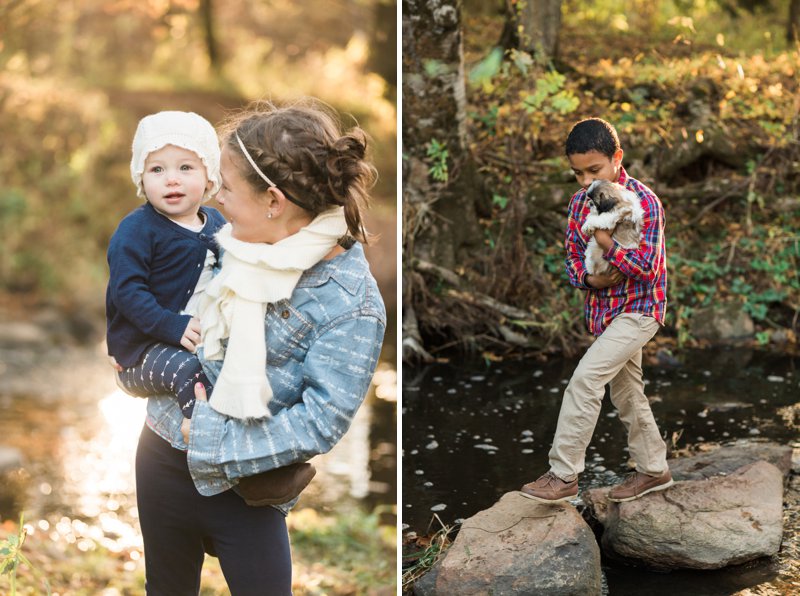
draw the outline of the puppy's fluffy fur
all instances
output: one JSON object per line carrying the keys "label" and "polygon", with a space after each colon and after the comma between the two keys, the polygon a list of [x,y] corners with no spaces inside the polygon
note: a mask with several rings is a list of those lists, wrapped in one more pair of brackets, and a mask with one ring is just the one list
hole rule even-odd
{"label": "puppy's fluffy fur", "polygon": [[619,184],[604,180],[595,180],[589,187],[586,193],[591,203],[590,212],[581,229],[583,234],[590,237],[585,254],[585,265],[588,273],[593,275],[609,273],[611,266],[602,256],[604,251],[597,243],[593,235],[595,230],[602,229],[611,231],[613,239],[624,248],[637,248],[641,240],[643,209],[637,195]]}

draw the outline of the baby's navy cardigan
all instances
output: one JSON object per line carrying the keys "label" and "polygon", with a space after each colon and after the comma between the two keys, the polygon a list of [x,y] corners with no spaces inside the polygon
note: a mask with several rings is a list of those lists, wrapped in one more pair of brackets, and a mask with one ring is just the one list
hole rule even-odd
{"label": "baby's navy cardigan", "polygon": [[200,207],[206,223],[200,232],[193,232],[173,222],[146,203],[123,218],[110,241],[107,257],[110,271],[110,277],[106,295],[107,341],[109,353],[125,368],[138,364],[148,346],[159,341],[179,346],[182,335],[191,317],[180,312],[186,305],[194,290],[206,259],[206,251],[211,250],[219,259],[219,249],[213,236],[225,222],[223,216],[214,208]]}

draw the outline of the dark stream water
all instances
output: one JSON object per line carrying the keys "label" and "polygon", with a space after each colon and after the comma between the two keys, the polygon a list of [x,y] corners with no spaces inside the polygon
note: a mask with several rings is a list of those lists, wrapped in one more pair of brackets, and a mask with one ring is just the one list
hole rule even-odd
{"label": "dark stream water", "polygon": [[[482,360],[467,362],[456,361],[403,371],[403,456],[402,473],[403,501],[401,511],[403,530],[425,534],[439,529],[434,513],[448,526],[491,506],[502,495],[536,478],[548,469],[548,452],[556,424],[562,393],[578,361],[562,360],[549,362],[521,361],[485,364]],[[662,434],[678,436],[677,447],[706,442],[731,442],[744,439],[789,443],[798,437],[781,415],[781,408],[800,402],[800,359],[747,350],[688,351],[670,367],[644,367],[646,390]],[[606,566],[607,594],[622,596],[646,593],[657,594],[727,595],[768,580],[775,572],[773,561],[706,573],[674,572],[667,576]],[[618,483],[628,471],[625,432],[610,402],[606,398],[586,459],[587,467],[579,482],[581,489]]]}

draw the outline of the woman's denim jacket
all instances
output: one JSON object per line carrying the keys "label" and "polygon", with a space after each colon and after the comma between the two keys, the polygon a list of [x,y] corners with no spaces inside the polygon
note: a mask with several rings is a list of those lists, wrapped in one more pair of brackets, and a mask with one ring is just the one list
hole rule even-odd
{"label": "woman's denim jacket", "polygon": [[[375,281],[370,272],[361,244],[357,243],[343,253],[330,260],[321,261],[302,275],[290,299],[268,306],[265,320],[267,344],[267,373],[273,393],[269,406],[272,417],[254,421],[233,419],[219,413],[203,402],[195,402],[188,448],[188,466],[197,489],[202,495],[210,496],[234,487],[240,478],[308,459],[331,449],[348,429],[367,392],[379,357],[386,324],[385,309]],[[176,448],[186,450],[180,429],[183,417],[175,397],[150,397],[147,410],[147,425]],[[213,384],[221,369],[223,361],[206,361],[200,351],[203,368]],[[277,508],[287,513],[295,500]]]}

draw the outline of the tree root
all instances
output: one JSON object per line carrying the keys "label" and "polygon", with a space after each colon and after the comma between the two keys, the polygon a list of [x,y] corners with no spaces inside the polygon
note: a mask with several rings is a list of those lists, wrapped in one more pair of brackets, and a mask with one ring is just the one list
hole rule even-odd
{"label": "tree root", "polygon": [[421,363],[425,364],[433,362],[434,358],[423,346],[415,311],[411,305],[403,304],[402,341],[402,361],[409,364],[417,364]]}
{"label": "tree root", "polygon": [[[483,327],[490,334],[494,336],[493,340],[508,347],[523,348],[536,347],[537,339],[525,332],[526,328],[547,328],[554,327],[555,323],[537,321],[535,313],[507,304],[480,292],[462,290],[462,280],[456,273],[448,269],[417,258],[412,264],[418,282],[425,283],[421,278],[423,274],[444,282],[448,287],[438,293],[439,299],[459,306],[461,311],[466,311],[458,320],[467,328]],[[434,359],[424,348],[416,313],[413,306],[407,303],[404,307],[403,326],[403,360],[408,363],[429,362]],[[459,309],[448,308],[444,304],[442,313],[453,315]],[[469,333],[456,333],[462,339],[469,337]],[[440,320],[448,317],[443,314],[432,317]],[[486,333],[482,333],[484,339],[488,340]]]}

